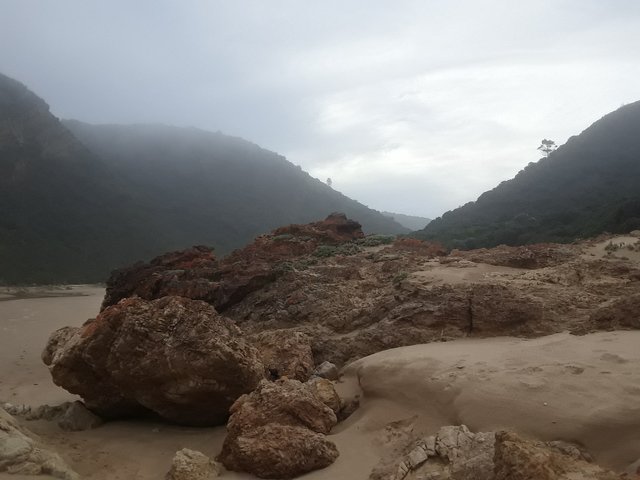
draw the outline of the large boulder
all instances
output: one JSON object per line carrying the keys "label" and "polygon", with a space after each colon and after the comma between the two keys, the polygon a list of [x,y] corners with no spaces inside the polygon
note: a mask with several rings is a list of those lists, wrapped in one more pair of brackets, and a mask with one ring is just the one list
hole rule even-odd
{"label": "large boulder", "polygon": [[238,399],[231,408],[231,416],[227,425],[227,433],[219,459],[228,470],[249,472],[262,478],[292,478],[312,470],[329,466],[338,456],[338,452],[334,444],[324,437],[337,422],[335,413],[317,397],[311,387],[295,380],[281,379],[274,382],[262,381],[255,391]]}
{"label": "large boulder", "polygon": [[229,408],[238,397],[253,390],[264,376],[264,367],[260,361],[256,349],[244,340],[241,331],[232,321],[219,315],[210,304],[181,297],[165,297],[151,302],[137,297],[125,299],[101,312],[97,318],[76,329],[61,329],[52,335],[43,355],[44,362],[48,365],[55,383],[82,397],[87,407],[103,417],[116,417],[129,416],[151,411],[170,421],[187,425],[217,425],[226,422]]}
{"label": "large boulder", "polygon": [[0,407],[0,472],[7,472],[11,474],[26,475],[37,475],[44,474],[64,480],[78,480],[79,476],[64,462],[60,456],[44,448],[28,434],[26,430],[22,429],[14,419]]}

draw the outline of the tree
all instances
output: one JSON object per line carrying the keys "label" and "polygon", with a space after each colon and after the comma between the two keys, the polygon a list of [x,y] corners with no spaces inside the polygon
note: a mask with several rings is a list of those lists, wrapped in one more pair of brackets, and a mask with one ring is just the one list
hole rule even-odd
{"label": "tree", "polygon": [[326,183],[330,188],[332,185],[332,180],[331,178],[327,178]]}
{"label": "tree", "polygon": [[554,151],[558,148],[555,142],[551,140],[545,139],[543,139],[540,146],[537,149],[543,152],[547,158],[553,151]]}

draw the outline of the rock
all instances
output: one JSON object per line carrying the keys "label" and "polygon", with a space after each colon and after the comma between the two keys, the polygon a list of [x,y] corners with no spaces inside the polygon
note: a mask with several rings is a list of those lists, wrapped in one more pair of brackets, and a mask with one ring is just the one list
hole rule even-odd
{"label": "rock", "polygon": [[283,378],[274,382],[262,381],[258,387],[250,394],[240,397],[231,408],[231,416],[227,425],[227,433],[219,459],[228,470],[243,471],[265,478],[291,478],[315,469],[325,467],[333,462],[338,456],[337,448],[324,437],[337,422],[335,413],[319,399],[309,386],[298,381]]}
{"label": "rock", "polygon": [[627,328],[640,329],[640,294],[626,296],[609,302],[593,312],[590,317],[590,321],[597,329],[623,329]]}
{"label": "rock", "polygon": [[0,409],[0,472],[7,472],[11,474],[32,475],[46,474],[64,480],[79,480],[79,476],[67,466],[60,456],[43,448],[23,429],[15,421],[4,409]]}
{"label": "rock", "polygon": [[325,468],[334,462],[339,455],[336,446],[323,435],[303,427],[275,424],[268,424],[244,432],[236,437],[232,443],[228,444],[223,463],[229,470],[249,472],[261,478],[289,479],[317,469]]}
{"label": "rock", "polygon": [[292,330],[270,330],[250,337],[251,343],[258,349],[262,362],[266,367],[270,377],[274,380],[284,376],[304,382],[311,376],[314,368],[313,355],[309,338],[303,333]]}
{"label": "rock", "polygon": [[339,371],[336,365],[328,361],[324,361],[315,369],[314,374],[315,376],[328,379],[333,381],[338,380],[339,376]]}
{"label": "rock", "polygon": [[423,438],[415,441],[404,456],[396,463],[389,463],[381,459],[381,465],[375,468],[370,477],[373,480],[391,479],[396,480],[402,480],[411,473],[411,478],[419,478],[445,480],[493,480],[494,433],[490,432],[486,433],[471,433],[466,426],[443,426],[436,435]]}
{"label": "rock", "polygon": [[590,457],[588,453],[566,442],[556,441],[546,443],[526,441],[509,432],[491,432],[471,433],[466,426],[443,426],[436,435],[415,441],[399,462],[389,464],[381,459],[381,466],[376,467],[370,476],[372,480],[390,479],[394,480],[413,479],[464,480],[612,480],[622,478],[585,460]]}
{"label": "rock", "polygon": [[620,476],[571,455],[563,454],[543,443],[523,440],[515,434],[508,432],[497,432],[495,438],[495,480],[569,480],[577,478],[581,480],[620,480]]}
{"label": "rock", "polygon": [[542,243],[523,246],[510,246],[502,245],[488,249],[485,248],[465,251],[455,250],[451,251],[452,256],[459,257],[470,260],[476,263],[486,263],[492,265],[526,269],[537,269],[561,264],[569,261],[575,258],[578,254],[578,250],[573,246],[560,244]]}
{"label": "rock", "polygon": [[140,262],[134,265],[113,272],[107,282],[107,287],[101,310],[117,303],[121,300],[135,295],[148,300],[156,299],[165,296],[181,296],[197,300],[214,301],[212,295],[215,291],[215,282],[209,279],[215,276],[218,267],[218,263],[212,250],[205,246],[195,246],[185,250],[167,253],[153,259],[147,264]]}
{"label": "rock", "polygon": [[186,448],[176,452],[172,462],[172,466],[165,478],[167,480],[211,480],[219,477],[219,467],[217,463],[199,451],[190,450]]}
{"label": "rock", "polygon": [[103,420],[92,412],[88,410],[82,402],[76,401],[69,405],[59,419],[57,423],[60,428],[66,431],[82,431],[96,428],[103,424]]}
{"label": "rock", "polygon": [[315,377],[310,380],[307,383],[313,393],[326,405],[333,410],[337,416],[341,410],[342,406],[340,397],[336,391],[333,382],[327,379],[318,377]]}
{"label": "rock", "polygon": [[264,376],[264,368],[254,347],[245,341],[239,328],[230,320],[221,316],[207,303],[179,297],[165,297],[152,301],[136,298],[126,299],[100,313],[99,317],[70,333],[68,329],[59,330],[52,335],[43,355],[56,384],[82,397],[86,406],[104,418],[116,418],[140,414],[151,411],[170,421],[187,425],[220,425],[228,418],[228,409],[239,396],[252,390]]}
{"label": "rock", "polygon": [[349,219],[343,214],[333,213],[323,221],[302,225],[292,225],[274,230],[271,234],[258,237],[254,242],[236,251],[221,261],[217,261],[211,250],[204,246],[196,246],[186,250],[168,253],[155,258],[148,263],[139,263],[127,268],[114,271],[107,282],[107,290],[101,309],[114,305],[124,298],[135,296],[150,300],[168,296],[181,296],[210,303],[220,312],[239,302],[250,293],[260,289],[276,280],[283,272],[278,264],[314,252],[319,245],[329,244],[336,245],[364,237],[360,224]]}

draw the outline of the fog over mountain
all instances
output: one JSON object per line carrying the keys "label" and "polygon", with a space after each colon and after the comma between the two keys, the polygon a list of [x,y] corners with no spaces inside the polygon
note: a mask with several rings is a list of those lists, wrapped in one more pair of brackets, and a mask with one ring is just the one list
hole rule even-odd
{"label": "fog over mountain", "polygon": [[0,19],[0,58],[3,72],[22,81],[48,101],[55,116],[102,124],[160,123],[201,128],[241,137],[281,154],[322,181],[331,176],[335,189],[376,209],[433,218],[472,199],[541,157],[535,149],[543,137],[561,144],[598,117],[640,98],[640,3],[626,0],[547,0],[523,2],[461,0],[456,2],[407,0],[393,5],[383,1],[313,2],[281,1],[276,5],[255,0],[231,2],[145,0],[137,2],[115,0],[111,2],[12,0],[3,3]]}

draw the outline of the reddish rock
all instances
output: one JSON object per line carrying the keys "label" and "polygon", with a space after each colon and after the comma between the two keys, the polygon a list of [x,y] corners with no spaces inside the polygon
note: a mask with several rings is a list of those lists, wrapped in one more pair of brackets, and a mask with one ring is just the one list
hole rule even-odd
{"label": "reddish rock", "polygon": [[227,433],[219,459],[228,470],[249,472],[262,478],[292,478],[312,470],[325,467],[333,462],[339,456],[335,445],[324,437],[337,422],[335,413],[317,397],[309,386],[295,380],[281,379],[274,382],[262,381],[255,391],[238,399],[231,408],[231,416],[227,425]]}
{"label": "reddish rock", "polygon": [[217,261],[209,247],[197,246],[183,251],[169,253],[158,257],[147,263],[141,263],[113,272],[107,283],[107,291],[101,309],[115,304],[120,300],[134,295],[149,300],[171,295],[181,296],[210,303],[220,312],[241,301],[247,295],[273,282],[283,271],[279,266],[283,262],[314,252],[319,245],[328,244],[335,245],[364,237],[360,224],[349,219],[343,214],[334,213],[322,221],[304,225],[292,225],[278,229],[267,235],[260,236],[252,243],[242,249],[236,250],[221,261]]}
{"label": "reddish rock", "polygon": [[337,459],[339,453],[335,445],[324,436],[302,427],[273,424],[268,424],[243,432],[236,437],[233,442],[228,444],[223,463],[228,470],[249,472],[260,478],[287,479],[293,478],[308,472],[329,466]]}
{"label": "reddish rock", "polygon": [[149,300],[171,295],[187,297],[196,300],[212,301],[216,283],[214,279],[219,265],[211,248],[203,246],[195,246],[186,250],[167,253],[155,258],[148,263],[139,263],[113,272],[107,282],[107,287],[101,310],[117,303],[122,299],[136,295],[142,298]]}
{"label": "reddish rock", "polygon": [[264,375],[264,368],[254,347],[245,341],[239,328],[230,320],[221,316],[207,303],[179,297],[165,297],[152,301],[135,298],[126,299],[105,310],[94,320],[75,330],[63,329],[53,333],[43,356],[56,384],[82,397],[88,408],[105,417],[120,417],[151,411],[172,422],[189,425],[216,425],[226,422],[229,408],[238,397],[254,389]]}

